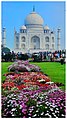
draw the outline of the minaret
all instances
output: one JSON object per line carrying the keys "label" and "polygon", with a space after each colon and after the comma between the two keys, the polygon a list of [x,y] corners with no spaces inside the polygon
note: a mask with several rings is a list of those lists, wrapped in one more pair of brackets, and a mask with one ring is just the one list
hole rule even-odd
{"label": "minaret", "polygon": [[33,6],[33,12],[35,12],[35,6]]}
{"label": "minaret", "polygon": [[16,30],[14,26],[14,50],[16,47]]}
{"label": "minaret", "polygon": [[60,50],[60,30],[62,29],[58,28],[57,31],[57,50]]}
{"label": "minaret", "polygon": [[3,28],[2,31],[2,46],[5,47],[6,47],[6,28]]}

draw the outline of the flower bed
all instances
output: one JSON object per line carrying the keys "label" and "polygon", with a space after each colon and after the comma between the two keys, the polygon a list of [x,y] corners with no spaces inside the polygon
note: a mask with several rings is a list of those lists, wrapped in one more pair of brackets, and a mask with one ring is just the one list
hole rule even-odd
{"label": "flower bed", "polygon": [[36,118],[40,117],[38,118],[42,117],[40,118],[44,117],[49,118],[47,117],[52,117],[56,118],[57,117],[61,118],[62,116],[64,119],[65,115],[65,93],[63,91],[57,90],[50,93],[49,90],[51,89],[51,85],[50,87],[49,85],[48,91],[48,93],[46,89],[48,88],[44,87],[43,87],[36,90],[32,90],[28,88],[26,89],[20,90],[19,92],[19,90],[16,92],[10,93],[6,96],[2,96],[2,117],[20,117],[24,118],[24,117],[28,118],[30,117],[34,118],[35,116]]}
{"label": "flower bed", "polygon": [[42,117],[47,117],[45,118],[51,117],[49,118],[56,117],[65,117],[65,93],[58,88],[56,84],[52,83],[52,84],[47,82],[50,82],[50,79],[42,73],[40,72],[23,72],[19,74],[18,74],[11,72],[6,74],[5,73],[6,78],[5,82],[2,85],[3,89],[2,96],[2,117],[23,117],[21,118],[27,117],[25,118],[32,117],[37,117],[35,118]]}
{"label": "flower bed", "polygon": [[18,61],[8,67],[8,70],[11,71],[15,71],[26,72],[24,71],[28,72],[26,71],[32,71],[39,72],[40,70],[40,68],[39,67],[35,65],[29,64],[29,61]]}
{"label": "flower bed", "polygon": [[20,90],[26,87],[30,87],[34,86],[32,87],[36,86],[37,87],[42,86],[46,86],[50,85],[46,83],[51,81],[50,80],[50,79],[42,73],[40,72],[21,72],[20,74],[16,74],[16,73],[11,72],[3,75],[6,76],[6,80],[5,81],[2,85],[4,91],[6,89],[7,90],[11,90],[11,87],[13,90],[13,87],[17,89],[21,89]]}
{"label": "flower bed", "polygon": [[[15,72],[17,71],[21,71],[23,70],[19,70],[21,64],[21,67],[26,66],[30,66],[28,61],[23,62],[19,61],[16,63],[15,63],[9,67],[9,70],[12,71],[16,71],[14,72],[10,72],[3,75],[7,77],[6,78],[4,82],[2,84],[2,97],[1,95],[2,101],[2,117],[9,118],[30,118],[28,117],[35,118],[65,118],[66,112],[66,106],[65,102],[66,98],[65,92],[59,89],[57,85],[53,82],[51,82],[50,78],[45,75],[41,72],[40,71],[39,73],[40,69],[38,66],[38,71],[37,68],[30,68],[30,70],[25,70],[24,68],[23,72]],[[38,72],[29,72],[33,69]],[[37,66],[33,66],[36,67],[37,67]],[[24,72],[25,71],[27,72]]]}

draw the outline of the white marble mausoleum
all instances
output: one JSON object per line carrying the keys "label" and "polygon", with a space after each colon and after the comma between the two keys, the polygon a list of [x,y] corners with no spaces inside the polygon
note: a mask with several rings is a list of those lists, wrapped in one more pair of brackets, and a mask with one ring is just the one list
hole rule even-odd
{"label": "white marble mausoleum", "polygon": [[42,51],[55,51],[55,36],[54,32],[50,29],[48,25],[45,25],[44,27],[44,21],[42,17],[33,9],[33,11],[27,15],[27,16],[24,21],[24,25],[22,26],[21,27],[19,33],[15,30],[14,31],[14,50],[16,53],[19,52],[26,53],[30,53]]}

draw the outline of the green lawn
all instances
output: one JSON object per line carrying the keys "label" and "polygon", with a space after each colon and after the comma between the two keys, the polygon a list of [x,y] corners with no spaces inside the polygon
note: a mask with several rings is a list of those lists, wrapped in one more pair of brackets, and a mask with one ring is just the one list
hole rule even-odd
{"label": "green lawn", "polygon": [[[41,72],[42,71],[50,77],[51,81],[56,82],[60,82],[64,84],[65,84],[65,82],[66,76],[65,78],[66,74],[66,65],[65,64],[63,65],[59,64],[61,63],[53,62],[44,62],[36,63],[32,62],[31,64],[33,64],[37,65],[41,68]],[[11,62],[3,62],[2,65],[2,75],[7,72],[8,72],[7,68],[9,68],[7,67],[13,63]],[[6,79],[4,78],[6,77],[2,76],[2,80]],[[66,88],[64,86],[63,85],[62,89]]]}
{"label": "green lawn", "polygon": [[[61,65],[60,63],[54,62],[43,62],[39,63],[31,63],[37,65],[41,68],[41,72],[42,71],[46,74],[47,74],[49,78],[50,76],[51,81],[55,82],[59,82],[63,84],[65,84],[66,80],[65,82],[66,78],[66,64]],[[65,89],[65,86],[62,86],[64,87],[60,87],[63,89]]]}
{"label": "green lawn", "polygon": [[2,77],[2,81],[5,80],[5,76],[2,75],[8,72],[8,66],[9,66],[13,63],[11,62],[2,62],[1,65],[1,71]]}

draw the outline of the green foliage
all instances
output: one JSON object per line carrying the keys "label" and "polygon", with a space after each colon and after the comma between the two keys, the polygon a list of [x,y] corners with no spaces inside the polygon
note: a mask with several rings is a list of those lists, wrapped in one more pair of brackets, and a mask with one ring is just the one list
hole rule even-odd
{"label": "green foliage", "polygon": [[36,105],[36,101],[30,98],[27,103],[28,108],[29,107],[34,105],[35,106]]}
{"label": "green foliage", "polygon": [[8,66],[9,66],[13,63],[11,62],[2,62],[1,65],[1,77],[3,82],[5,80],[5,76],[2,75],[8,72]]}
{"label": "green foliage", "polygon": [[7,53],[11,52],[10,51],[10,49],[6,47],[3,47],[2,50],[2,52]]}

